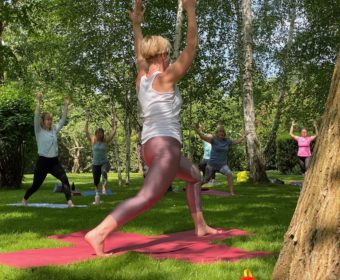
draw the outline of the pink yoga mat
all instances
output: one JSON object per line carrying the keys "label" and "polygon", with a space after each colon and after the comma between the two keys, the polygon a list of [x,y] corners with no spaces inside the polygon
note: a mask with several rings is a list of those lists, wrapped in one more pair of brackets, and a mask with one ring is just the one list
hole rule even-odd
{"label": "pink yoga mat", "polygon": [[[147,236],[131,233],[115,232],[110,235],[105,242],[105,252],[112,252],[114,256],[120,255],[132,251],[147,254],[156,259],[172,259],[185,260],[194,263],[206,263],[220,261],[235,261],[247,258],[251,258],[268,255],[268,252],[250,252],[235,248],[231,248],[223,245],[209,244],[213,240],[221,240],[238,236],[248,235],[248,233],[240,230],[235,229],[233,230],[225,230],[220,234],[201,237],[196,237],[193,231],[181,232],[157,236]],[[65,235],[50,236],[49,238],[73,244],[73,247],[40,249],[34,249],[0,254],[0,263],[6,265],[20,268],[37,267],[52,265],[64,265],[96,258],[93,251],[83,238],[87,231],[83,231]]]}

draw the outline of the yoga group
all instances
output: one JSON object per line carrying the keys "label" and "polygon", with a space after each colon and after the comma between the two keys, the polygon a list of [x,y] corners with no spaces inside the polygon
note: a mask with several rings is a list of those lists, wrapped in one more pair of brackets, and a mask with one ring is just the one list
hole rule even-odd
{"label": "yoga group", "polygon": [[[185,189],[187,204],[193,220],[196,236],[220,233],[217,229],[208,226],[203,215],[201,205],[201,185],[209,182],[214,177],[215,171],[225,175],[228,183],[230,195],[235,195],[233,184],[233,174],[227,164],[227,152],[230,145],[242,143],[247,134],[236,140],[231,140],[227,137],[226,132],[222,125],[218,122],[215,134],[203,134],[201,125],[197,124],[192,128],[204,142],[204,154],[202,162],[197,166],[181,154],[181,132],[180,115],[182,100],[179,89],[176,84],[188,71],[195,57],[198,43],[198,36],[195,10],[196,6],[196,0],[182,0],[182,4],[187,16],[186,46],[177,59],[171,63],[170,58],[171,46],[168,40],[160,36],[151,36],[143,37],[141,27],[144,11],[141,0],[136,0],[134,8],[130,13],[134,37],[134,47],[138,71],[136,79],[136,88],[143,118],[143,126],[141,138],[141,150],[144,162],[149,167],[143,185],[135,196],[122,202],[96,227],[87,233],[85,238],[98,256],[106,256],[104,249],[104,241],[110,233],[152,207],[162,198],[175,178],[183,179],[186,183]],[[36,96],[36,107],[34,117],[34,126],[39,156],[36,164],[32,186],[26,192],[22,200],[22,205],[27,205],[31,195],[39,189],[48,173],[60,180],[69,207],[73,207],[70,185],[65,171],[58,159],[58,152],[57,135],[65,122],[70,102],[70,97],[65,98],[62,117],[56,125],[52,127],[52,117],[50,113],[41,113],[40,110],[43,94],[39,92]],[[113,116],[112,121],[112,132],[106,137],[102,128],[96,129],[95,134],[91,135],[88,130],[88,118],[86,121],[84,130],[86,137],[91,145],[93,155],[92,168],[95,191],[99,192],[99,182],[102,175],[102,193],[106,193],[107,175],[110,167],[107,155],[108,145],[115,135],[117,125]],[[310,143],[315,139],[316,135],[309,137],[305,128],[301,132],[301,136],[293,135],[294,121],[290,130],[290,134],[297,142],[299,147],[298,156],[303,174],[307,170],[311,154],[310,149]],[[317,128],[314,122],[315,131],[317,135]],[[203,173],[202,180],[199,167]]]}

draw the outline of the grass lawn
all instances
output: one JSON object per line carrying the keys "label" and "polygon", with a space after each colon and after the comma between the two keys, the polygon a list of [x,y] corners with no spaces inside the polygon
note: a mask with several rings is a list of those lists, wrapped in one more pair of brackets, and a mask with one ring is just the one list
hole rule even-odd
{"label": "grass lawn", "polygon": [[[192,264],[184,261],[166,260],[155,260],[145,255],[137,253],[129,253],[124,255],[96,259],[66,266],[54,266],[30,269],[17,269],[0,265],[0,279],[14,279],[18,280],[37,279],[150,279],[154,280],[183,279],[199,279],[208,280],[212,279],[239,280],[245,268],[250,268],[257,280],[269,280],[282,245],[283,237],[293,214],[300,191],[298,187],[287,185],[253,185],[244,183],[235,185],[236,197],[222,197],[202,196],[202,204],[206,220],[211,226],[232,229],[238,228],[256,234],[245,237],[238,237],[218,242],[231,246],[247,250],[271,251],[272,255],[268,257],[242,261],[234,263],[226,262],[220,262],[212,264]],[[78,196],[73,198],[76,204],[89,204],[88,208],[59,209],[11,207],[4,204],[20,202],[25,190],[29,187],[32,181],[32,175],[26,175],[22,190],[14,190],[0,191],[0,252],[8,252],[26,249],[37,248],[63,247],[68,245],[51,240],[45,239],[48,235],[65,234],[94,227],[109,213],[114,206],[124,199],[133,196],[137,191],[142,183],[142,176],[135,174],[131,174],[131,184],[126,187],[118,187],[116,174],[109,173],[109,187],[114,195],[103,197],[104,203],[98,206],[92,205],[94,198]],[[192,221],[185,202],[185,196],[181,190],[184,185],[182,181],[175,181],[173,185],[178,192],[169,193],[152,209],[141,215],[120,229],[122,231],[138,233],[146,235],[156,235],[193,229]],[[29,202],[65,203],[64,195],[51,192],[57,181],[52,177],[48,176],[40,190],[32,196]],[[77,189],[88,190],[92,188],[92,174],[69,174],[70,183],[75,182]],[[302,176],[284,176],[274,172],[268,172],[269,176],[281,179],[285,181],[294,180],[301,180]],[[217,179],[224,184],[216,186],[215,190],[226,190],[226,183],[222,177],[218,175]]]}

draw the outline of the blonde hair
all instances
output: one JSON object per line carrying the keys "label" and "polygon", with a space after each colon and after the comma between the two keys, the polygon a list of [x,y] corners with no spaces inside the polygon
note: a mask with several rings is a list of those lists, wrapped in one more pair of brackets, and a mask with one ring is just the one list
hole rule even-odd
{"label": "blonde hair", "polygon": [[145,36],[142,41],[141,52],[144,59],[148,61],[157,56],[163,53],[167,53],[170,54],[171,50],[171,45],[168,39],[165,38],[161,36]]}
{"label": "blonde hair", "polygon": [[44,120],[49,116],[51,119],[52,117],[52,115],[48,112],[43,112],[41,115],[41,122],[40,123],[41,127],[44,127]]}

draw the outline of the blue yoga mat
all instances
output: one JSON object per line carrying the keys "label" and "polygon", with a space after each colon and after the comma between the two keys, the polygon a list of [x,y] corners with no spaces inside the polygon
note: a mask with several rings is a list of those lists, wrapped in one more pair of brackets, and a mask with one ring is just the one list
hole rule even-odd
{"label": "blue yoga mat", "polygon": [[[80,193],[84,196],[95,196],[96,192],[93,190],[89,190],[91,191],[83,191]],[[102,194],[102,191],[99,191],[99,195],[112,195],[112,193],[110,189],[107,189],[106,192],[106,194]]]}

